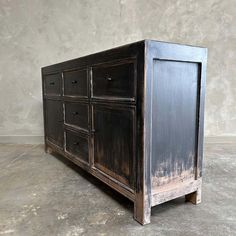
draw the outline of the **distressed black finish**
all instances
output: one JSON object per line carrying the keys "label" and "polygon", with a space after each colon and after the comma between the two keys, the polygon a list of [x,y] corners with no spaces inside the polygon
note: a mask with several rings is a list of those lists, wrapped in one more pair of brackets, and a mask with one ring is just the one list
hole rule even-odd
{"label": "distressed black finish", "polygon": [[106,64],[95,66],[92,71],[93,82],[92,93],[92,97],[96,97],[100,98],[104,97],[113,98],[123,99],[127,98],[134,99],[135,93],[134,95],[135,88],[134,84],[135,80],[134,75],[134,62],[126,62],[118,63]]}
{"label": "distressed black finish", "polygon": [[77,158],[82,161],[84,161],[87,163],[89,162],[88,151],[89,144],[88,141],[88,137],[84,135],[81,133],[75,132],[67,129],[66,132],[66,151],[73,155]]}
{"label": "distressed black finish", "polygon": [[56,96],[54,95],[60,96],[62,91],[61,88],[61,77],[59,73],[55,73],[57,74],[50,74],[45,76],[44,84],[45,88],[45,94],[48,95],[52,95]]}
{"label": "distressed black finish", "polygon": [[87,69],[85,68],[83,69],[73,69],[68,71],[64,71],[63,73],[64,83],[64,95],[67,96],[87,97],[88,97],[88,82]]}
{"label": "distressed black finish", "polygon": [[198,112],[198,103],[199,83],[200,79],[199,72],[199,63],[182,62],[178,61],[154,60],[153,65],[153,73],[154,77],[152,87],[152,91],[156,92],[156,96],[153,96],[152,107],[152,156],[152,169],[152,176],[155,176],[156,180],[153,184],[157,186],[164,184],[180,176],[185,177],[189,177],[194,175],[194,169],[197,152],[196,148],[197,140],[196,133],[198,125],[198,120],[196,119]]}
{"label": "distressed black finish", "polygon": [[134,178],[133,174],[134,152],[134,143],[135,137],[134,133],[135,119],[134,115],[135,113],[134,108],[124,108],[117,106],[107,107],[99,105],[93,105],[93,115],[94,143],[94,166],[105,173],[117,179],[121,182],[133,188],[133,182]]}
{"label": "distressed black finish", "polygon": [[70,102],[66,101],[64,104],[65,110],[65,122],[66,124],[76,126],[81,129],[88,130],[89,128],[89,107],[87,103],[75,102]]}
{"label": "distressed black finish", "polygon": [[63,135],[64,137],[63,131],[64,133],[63,126],[63,111],[62,102],[57,100],[51,100],[47,99],[45,103],[45,109],[47,110],[46,119],[45,126],[46,124],[46,133],[48,140],[52,141],[53,142],[61,148],[63,148]]}
{"label": "distressed black finish", "polygon": [[142,224],[150,223],[151,207],[169,200],[185,195],[187,200],[196,204],[201,201],[201,182],[202,170],[204,106],[206,65],[207,50],[203,48],[148,40],[144,40],[139,42],[42,68],[45,134],[45,147],[48,152],[54,151],[61,154],[124,195],[134,202],[134,218]]}

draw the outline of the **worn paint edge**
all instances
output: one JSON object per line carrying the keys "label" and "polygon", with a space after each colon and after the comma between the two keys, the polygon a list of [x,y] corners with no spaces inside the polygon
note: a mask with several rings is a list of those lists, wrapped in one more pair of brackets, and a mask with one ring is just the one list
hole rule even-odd
{"label": "worn paint edge", "polygon": [[196,191],[201,188],[202,183],[202,179],[200,177],[199,179],[185,182],[177,185],[176,186],[166,190],[164,190],[164,188],[159,189],[156,193],[153,193],[152,198],[152,206],[154,206],[171,200],[177,198],[191,193]]}
{"label": "worn paint edge", "polygon": [[123,184],[111,177],[103,173],[97,169],[96,168],[92,168],[88,165],[83,162],[82,162],[69,153],[64,151],[50,141],[46,141],[46,146],[50,148],[50,152],[48,153],[57,153],[59,154],[63,157],[70,160],[70,161],[74,163],[88,173],[94,176],[101,181],[112,188],[132,201],[134,201],[134,193],[132,192],[129,191],[131,190],[127,187],[124,187],[124,184]]}
{"label": "worn paint edge", "polygon": [[0,135],[0,143],[4,143],[21,144],[43,144],[44,142],[44,136],[30,135]]}

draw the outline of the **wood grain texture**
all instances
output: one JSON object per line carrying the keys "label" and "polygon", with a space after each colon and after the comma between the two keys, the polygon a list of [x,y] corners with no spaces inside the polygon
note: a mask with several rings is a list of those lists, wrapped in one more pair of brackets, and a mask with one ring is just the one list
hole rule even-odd
{"label": "wood grain texture", "polygon": [[65,122],[66,124],[78,127],[80,129],[84,129],[86,132],[89,128],[89,106],[87,103],[75,102],[67,102],[67,100],[64,104],[65,110]]}
{"label": "wood grain texture", "polygon": [[44,85],[43,83],[44,89],[44,91],[46,95],[49,95],[60,96],[62,92],[61,78],[61,74],[59,73],[53,73],[55,74],[50,74],[45,76],[44,81]]}
{"label": "wood grain texture", "polygon": [[93,105],[93,122],[92,126],[94,130],[94,166],[108,174],[118,179],[122,182],[133,188],[134,174],[133,170],[134,156],[134,145],[135,135],[134,131],[135,125],[135,117],[134,119],[135,112],[134,108],[126,108],[118,106],[108,107],[103,106],[99,105]]}
{"label": "wood grain texture", "polygon": [[88,73],[86,68],[82,69],[77,69],[65,71],[63,72],[64,82],[64,95],[67,96],[85,97],[86,99],[88,96]]}
{"label": "wood grain texture", "polygon": [[66,151],[73,155],[80,160],[81,160],[87,163],[89,162],[88,148],[89,148],[88,138],[87,136],[80,133],[68,130],[66,130],[66,136],[65,134],[66,140]]}
{"label": "wood grain texture", "polygon": [[45,102],[46,116],[46,134],[47,138],[53,142],[60,147],[63,148],[64,137],[63,134],[63,109],[62,102],[57,100],[49,100],[49,99]]}
{"label": "wood grain texture", "polygon": [[135,99],[135,81],[134,72],[135,68],[134,61],[123,61],[119,63],[105,64],[100,65],[93,67],[92,72],[92,98],[102,98],[107,99],[111,98],[116,99]]}
{"label": "wood grain texture", "polygon": [[152,155],[151,160],[152,184],[152,188],[162,185],[172,181],[179,176],[183,176],[183,179],[192,178],[194,177],[197,149],[197,137],[196,132],[198,129],[198,109],[199,83],[200,79],[199,74],[199,67],[198,63],[193,63],[177,61],[158,60],[154,60],[153,65],[153,73],[152,94],[156,94],[152,100]]}
{"label": "wood grain texture", "polygon": [[[194,197],[194,200],[191,200],[193,195],[195,196],[195,194],[197,191],[201,191],[201,179],[199,179],[196,181],[191,180],[183,183],[174,184],[174,185],[166,187],[166,186],[161,188],[156,192],[153,193],[152,200],[152,206],[154,206],[168,201],[182,196],[187,196],[187,201],[194,201],[195,199]],[[188,197],[191,196],[191,199]]]}

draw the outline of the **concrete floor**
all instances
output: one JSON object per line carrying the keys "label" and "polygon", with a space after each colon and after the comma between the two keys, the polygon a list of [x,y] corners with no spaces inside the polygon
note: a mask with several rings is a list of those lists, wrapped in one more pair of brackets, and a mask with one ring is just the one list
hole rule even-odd
{"label": "concrete floor", "polygon": [[133,220],[133,204],[128,200],[62,157],[56,157],[44,153],[43,145],[24,145],[0,144],[0,235],[38,235],[42,236],[51,235],[67,236],[84,235],[146,235],[182,235],[223,235],[236,235],[236,144],[205,144],[205,157],[202,204],[197,206],[185,202],[183,197],[152,208],[151,224],[143,227]]}

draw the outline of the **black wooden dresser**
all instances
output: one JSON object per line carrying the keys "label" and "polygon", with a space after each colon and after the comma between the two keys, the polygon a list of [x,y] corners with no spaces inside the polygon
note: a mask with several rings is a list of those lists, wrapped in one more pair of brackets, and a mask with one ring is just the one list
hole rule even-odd
{"label": "black wooden dresser", "polygon": [[134,202],[134,218],[142,224],[150,223],[151,207],[181,196],[186,196],[186,200],[198,204],[201,200],[201,179],[202,175],[204,104],[207,52],[205,48],[148,40],[138,42],[42,68],[43,98],[45,133],[45,151],[59,153],[73,162]]}

